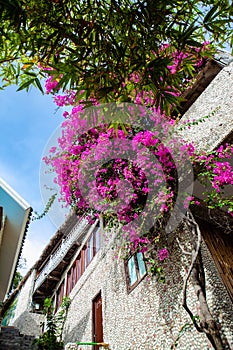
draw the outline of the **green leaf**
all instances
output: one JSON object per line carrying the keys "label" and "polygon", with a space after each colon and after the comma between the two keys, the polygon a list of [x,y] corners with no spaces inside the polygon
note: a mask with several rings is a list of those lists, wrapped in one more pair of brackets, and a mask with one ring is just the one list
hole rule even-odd
{"label": "green leaf", "polygon": [[37,78],[36,77],[35,82],[36,84],[39,89],[42,93],[43,95],[44,93],[44,92],[39,79]]}
{"label": "green leaf", "polygon": [[204,23],[207,23],[211,21],[214,14],[218,8],[218,4],[217,4],[215,5],[211,8],[211,9],[206,15],[203,20]]}
{"label": "green leaf", "polygon": [[28,90],[28,89],[30,86],[31,85],[34,83],[35,79],[30,79],[30,80],[25,82],[21,84],[17,90],[18,91],[20,91],[24,89]]}

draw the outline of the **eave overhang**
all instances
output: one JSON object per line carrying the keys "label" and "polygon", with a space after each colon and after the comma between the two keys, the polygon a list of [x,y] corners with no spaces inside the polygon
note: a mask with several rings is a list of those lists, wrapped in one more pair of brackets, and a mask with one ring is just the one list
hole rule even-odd
{"label": "eave overhang", "polygon": [[3,209],[5,218],[0,247],[0,300],[4,300],[5,297],[10,291],[15,272],[21,252],[28,227],[30,215],[32,210],[29,204],[2,179],[0,177],[0,205]]}

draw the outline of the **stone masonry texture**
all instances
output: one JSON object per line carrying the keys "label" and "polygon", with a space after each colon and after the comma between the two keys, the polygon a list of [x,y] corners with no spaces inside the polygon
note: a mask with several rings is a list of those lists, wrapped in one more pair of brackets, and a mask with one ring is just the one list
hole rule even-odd
{"label": "stone masonry texture", "polygon": [[19,330],[13,327],[1,327],[0,334],[0,349],[3,350],[35,350],[37,346],[33,345],[33,343],[34,337],[32,336],[24,335],[19,332]]}

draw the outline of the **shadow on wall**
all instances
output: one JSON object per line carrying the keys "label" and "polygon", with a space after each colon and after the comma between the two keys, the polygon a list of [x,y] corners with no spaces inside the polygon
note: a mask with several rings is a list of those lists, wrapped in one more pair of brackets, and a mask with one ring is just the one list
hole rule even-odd
{"label": "shadow on wall", "polygon": [[[67,328],[65,324],[64,334],[64,338],[63,340],[65,344],[68,342],[77,342],[82,340],[83,339],[83,335],[84,333],[85,335],[88,324],[91,320],[91,313],[89,310],[86,315],[77,323],[76,322],[75,314],[73,317],[72,322],[70,318],[69,321],[69,325]],[[88,339],[85,339],[85,341],[88,341]]]}

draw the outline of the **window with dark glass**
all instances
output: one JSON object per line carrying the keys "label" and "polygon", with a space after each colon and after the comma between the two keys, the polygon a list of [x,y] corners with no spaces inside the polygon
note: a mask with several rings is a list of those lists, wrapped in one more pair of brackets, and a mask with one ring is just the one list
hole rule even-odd
{"label": "window with dark glass", "polygon": [[125,263],[126,276],[127,280],[127,285],[128,291],[130,291],[143,279],[146,274],[147,273],[143,255],[141,252],[140,252],[131,256]]}

